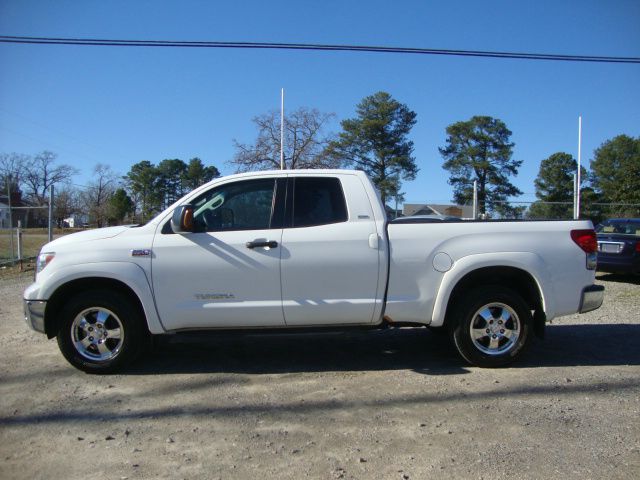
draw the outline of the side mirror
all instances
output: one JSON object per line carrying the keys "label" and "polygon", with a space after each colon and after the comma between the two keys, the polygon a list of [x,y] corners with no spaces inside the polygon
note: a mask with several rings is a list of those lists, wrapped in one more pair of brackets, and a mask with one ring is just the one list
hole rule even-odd
{"label": "side mirror", "polygon": [[194,231],[194,206],[190,204],[186,204],[178,207],[174,210],[171,220],[171,225],[173,232],[181,234],[186,233],[190,233]]}

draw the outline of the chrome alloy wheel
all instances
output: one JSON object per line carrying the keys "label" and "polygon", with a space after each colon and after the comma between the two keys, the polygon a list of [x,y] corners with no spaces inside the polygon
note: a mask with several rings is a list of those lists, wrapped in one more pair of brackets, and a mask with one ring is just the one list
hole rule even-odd
{"label": "chrome alloy wheel", "polygon": [[509,351],[517,344],[521,331],[521,323],[517,314],[514,309],[507,305],[502,303],[490,303],[479,308],[474,315],[470,324],[470,335],[474,345],[478,350],[485,354],[493,356],[503,354]]}
{"label": "chrome alloy wheel", "polygon": [[124,329],[121,321],[114,313],[107,309],[100,307],[93,307],[81,311],[74,319],[71,326],[71,340],[78,353],[84,358],[95,361],[108,361],[116,357],[120,352],[124,338]]}

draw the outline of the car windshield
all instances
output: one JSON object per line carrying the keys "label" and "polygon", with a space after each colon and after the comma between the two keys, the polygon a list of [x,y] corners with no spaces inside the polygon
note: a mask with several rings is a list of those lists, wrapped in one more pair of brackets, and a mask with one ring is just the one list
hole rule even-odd
{"label": "car windshield", "polygon": [[597,233],[607,233],[624,234],[640,236],[640,220],[632,219],[622,219],[618,220],[609,220],[605,221],[596,227]]}

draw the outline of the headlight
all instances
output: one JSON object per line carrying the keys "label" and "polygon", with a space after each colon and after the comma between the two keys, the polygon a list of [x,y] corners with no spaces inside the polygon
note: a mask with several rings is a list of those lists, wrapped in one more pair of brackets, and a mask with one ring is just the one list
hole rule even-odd
{"label": "headlight", "polygon": [[36,265],[36,275],[40,273],[54,258],[56,253],[52,252],[48,252],[46,253],[40,253],[37,258]]}

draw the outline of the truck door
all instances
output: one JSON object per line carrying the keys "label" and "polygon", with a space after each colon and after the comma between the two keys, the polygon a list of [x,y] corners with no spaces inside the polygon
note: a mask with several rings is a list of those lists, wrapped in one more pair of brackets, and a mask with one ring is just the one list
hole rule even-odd
{"label": "truck door", "polygon": [[273,177],[239,180],[214,187],[193,200],[195,233],[176,234],[168,227],[154,237],[152,271],[153,290],[160,317],[165,329],[268,326],[284,326],[280,289],[281,223],[284,207],[284,193],[286,180]]}
{"label": "truck door", "polygon": [[[290,176],[287,198],[287,207],[282,238],[282,260],[281,264],[283,307],[286,325],[368,324],[372,322],[374,311],[382,296],[379,286],[380,263],[383,256],[378,240],[372,209],[360,180],[356,175],[344,175],[338,176]],[[347,203],[344,193],[346,188],[354,198],[367,201]]]}

